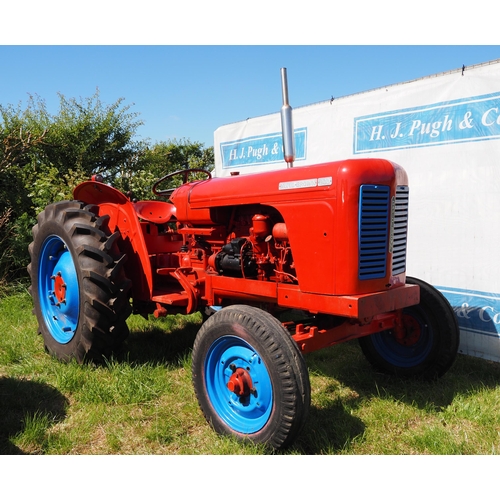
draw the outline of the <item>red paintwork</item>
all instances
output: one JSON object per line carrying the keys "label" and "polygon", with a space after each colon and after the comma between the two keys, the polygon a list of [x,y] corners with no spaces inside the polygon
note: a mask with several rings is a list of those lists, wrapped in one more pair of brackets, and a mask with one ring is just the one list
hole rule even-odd
{"label": "red paintwork", "polygon": [[[381,326],[398,325],[398,310],[419,302],[419,286],[405,284],[405,274],[391,276],[390,265],[384,278],[359,281],[358,276],[358,234],[359,188],[361,184],[383,184],[389,186],[394,197],[397,185],[407,185],[406,173],[401,167],[387,160],[350,160],[256,174],[216,178],[186,183],[173,192],[169,202],[145,201],[134,203],[117,190],[101,183],[92,181],[81,184],[74,191],[75,198],[98,206],[99,216],[109,215],[108,227],[112,232],[119,231],[121,250],[128,255],[126,271],[133,284],[132,290],[135,312],[154,313],[158,316],[174,311],[190,313],[205,307],[238,302],[267,304],[268,308],[302,309],[313,314],[319,313],[349,318],[343,326],[317,333],[295,331],[295,335],[304,350],[379,331]],[[232,249],[242,255],[251,255],[251,264],[245,265],[232,258]],[[385,314],[383,320],[375,319]]]}
{"label": "red paintwork", "polygon": [[420,324],[416,318],[411,315],[402,314],[401,321],[401,328],[396,328],[394,331],[395,335],[394,336],[395,340],[402,345],[409,347],[416,344],[420,338],[421,332],[421,328]]}
{"label": "red paintwork", "polygon": [[232,392],[241,397],[246,397],[254,390],[253,386],[253,382],[251,377],[248,371],[242,368],[235,368],[233,373],[230,378],[227,384],[228,389]]}
{"label": "red paintwork", "polygon": [[54,281],[54,295],[57,300],[57,304],[64,304],[66,295],[66,285],[62,276],[59,271],[56,275],[51,277]]}
{"label": "red paintwork", "polygon": [[99,182],[89,181],[77,186],[74,191],[74,198],[90,204],[96,204],[99,208],[99,215],[109,215],[108,227],[112,232],[120,231],[122,239],[122,250],[127,254],[127,271],[129,278],[133,280],[134,298],[146,301],[150,300],[153,288],[153,277],[148,252],[137,214],[130,200],[118,190]]}
{"label": "red paintwork", "polygon": [[[217,221],[210,214],[214,207],[232,207],[236,205],[260,204],[276,208],[284,218],[293,251],[298,280],[302,291],[337,295],[370,292],[374,289],[373,281],[362,283],[357,279],[358,237],[358,198],[359,186],[364,183],[391,185],[394,194],[397,183],[407,185],[407,176],[402,168],[387,160],[351,160],[256,174],[226,178],[218,178],[182,186],[172,195],[171,200],[176,206],[178,220],[192,224],[209,225]],[[332,186],[279,190],[280,183],[332,177]],[[379,290],[385,290],[388,282],[392,285],[401,283],[401,276],[379,280],[375,287]]]}
{"label": "red paintwork", "polygon": [[400,330],[401,320],[401,311],[375,315],[368,323],[364,324],[346,321],[340,325],[329,329],[320,329],[316,326],[306,327],[302,324],[296,324],[294,338],[303,353],[310,352],[331,346],[336,344],[382,331],[391,330],[395,331]]}
{"label": "red paintwork", "polygon": [[143,201],[134,203],[134,208],[139,218],[149,222],[152,222],[156,224],[164,224],[170,222],[175,216],[175,206],[171,204],[160,201]]}

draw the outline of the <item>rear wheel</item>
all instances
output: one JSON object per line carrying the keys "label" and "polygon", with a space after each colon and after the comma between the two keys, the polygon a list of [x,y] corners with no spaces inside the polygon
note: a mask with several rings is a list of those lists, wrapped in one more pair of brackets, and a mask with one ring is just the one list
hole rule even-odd
{"label": "rear wheel", "polygon": [[276,449],[291,444],[307,419],[310,402],[310,389],[308,373],[303,356],[289,334],[275,318],[260,309],[243,305],[227,306],[207,319],[198,333],[194,344],[192,365],[194,389],[201,408],[207,420],[218,433],[231,435],[258,443],[267,443]]}
{"label": "rear wheel", "polygon": [[453,310],[444,296],[432,286],[419,279],[407,277],[406,282],[410,284],[416,284],[420,286],[420,303],[404,309],[402,317],[404,335],[398,335],[392,330],[382,332],[360,338],[359,342],[363,352],[370,363],[377,369],[385,373],[406,377],[413,377],[431,380],[442,376],[452,365],[457,355],[459,344],[459,327]]}
{"label": "rear wheel", "polygon": [[30,291],[34,302],[34,309],[38,322],[38,331],[42,334],[47,351],[62,360],[74,358],[79,362],[86,360],[101,360],[103,356],[107,357],[120,346],[129,333],[126,320],[131,311],[128,295],[130,283],[125,277],[123,265],[125,259],[120,253],[116,244],[119,233],[111,235],[107,229],[107,217],[97,217],[95,213],[97,207],[74,201],[62,201],[48,206],[38,217],[38,222],[33,229],[33,241],[29,247],[31,261],[28,268],[31,279]]}

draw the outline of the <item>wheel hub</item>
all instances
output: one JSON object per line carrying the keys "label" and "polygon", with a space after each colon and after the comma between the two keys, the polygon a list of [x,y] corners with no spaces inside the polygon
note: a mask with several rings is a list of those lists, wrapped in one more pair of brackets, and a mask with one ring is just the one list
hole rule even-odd
{"label": "wheel hub", "polygon": [[55,275],[51,276],[51,278],[54,282],[53,297],[58,301],[54,304],[58,306],[66,303],[66,290],[67,286],[62,276],[61,272],[59,272]]}
{"label": "wheel hub", "polygon": [[255,391],[252,379],[248,371],[242,368],[237,368],[232,365],[231,368],[233,372],[227,384],[228,389],[235,394],[240,397],[244,397],[248,396]]}
{"label": "wheel hub", "polygon": [[421,328],[420,324],[417,319],[410,315],[403,315],[402,320],[402,327],[397,329],[395,337],[396,341],[401,345],[409,347],[415,345],[420,338],[421,334]]}

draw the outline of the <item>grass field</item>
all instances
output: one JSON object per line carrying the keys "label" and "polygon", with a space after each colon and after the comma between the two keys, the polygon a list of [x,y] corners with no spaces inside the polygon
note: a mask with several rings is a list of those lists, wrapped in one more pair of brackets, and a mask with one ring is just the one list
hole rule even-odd
{"label": "grass field", "polygon": [[[30,297],[25,291],[0,298],[0,454],[20,455],[268,455],[273,453],[264,447],[240,442],[215,434],[201,415],[191,384],[191,347],[202,318],[196,315],[172,317],[148,321],[138,317],[130,318],[131,335],[122,355],[100,367],[58,362],[45,353],[41,337],[37,335]],[[276,454],[292,455],[497,455],[500,451],[500,364],[460,355],[451,370],[439,381],[432,383],[402,381],[375,373],[364,358],[356,342],[350,342],[314,353],[306,356],[312,387],[312,406],[307,424],[293,446]]]}

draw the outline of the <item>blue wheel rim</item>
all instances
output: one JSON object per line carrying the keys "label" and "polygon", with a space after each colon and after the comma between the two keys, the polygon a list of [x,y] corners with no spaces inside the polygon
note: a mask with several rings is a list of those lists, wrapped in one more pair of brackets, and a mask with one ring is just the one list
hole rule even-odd
{"label": "blue wheel rim", "polygon": [[[264,362],[256,350],[249,344],[240,338],[232,336],[225,336],[216,340],[210,347],[205,360],[204,367],[207,394],[214,409],[223,422],[236,432],[250,434],[260,431],[266,424],[271,414],[273,406],[273,392],[271,379]],[[228,389],[227,385],[235,368],[241,368],[248,371],[252,379],[255,390],[247,396],[240,397]]]}
{"label": "blue wheel rim", "polygon": [[60,344],[66,344],[74,337],[78,323],[79,313],[79,289],[76,268],[72,256],[63,240],[54,235],[49,237],[43,242],[39,258],[38,281],[38,291],[41,313],[50,335]]}
{"label": "blue wheel rim", "polygon": [[427,358],[432,348],[434,335],[432,328],[419,313],[412,310],[411,313],[405,313],[412,317],[418,324],[420,330],[418,340],[411,345],[406,346],[398,342],[394,334],[388,331],[378,333],[371,336],[374,347],[383,358],[394,366],[400,368],[412,368],[424,362]]}

